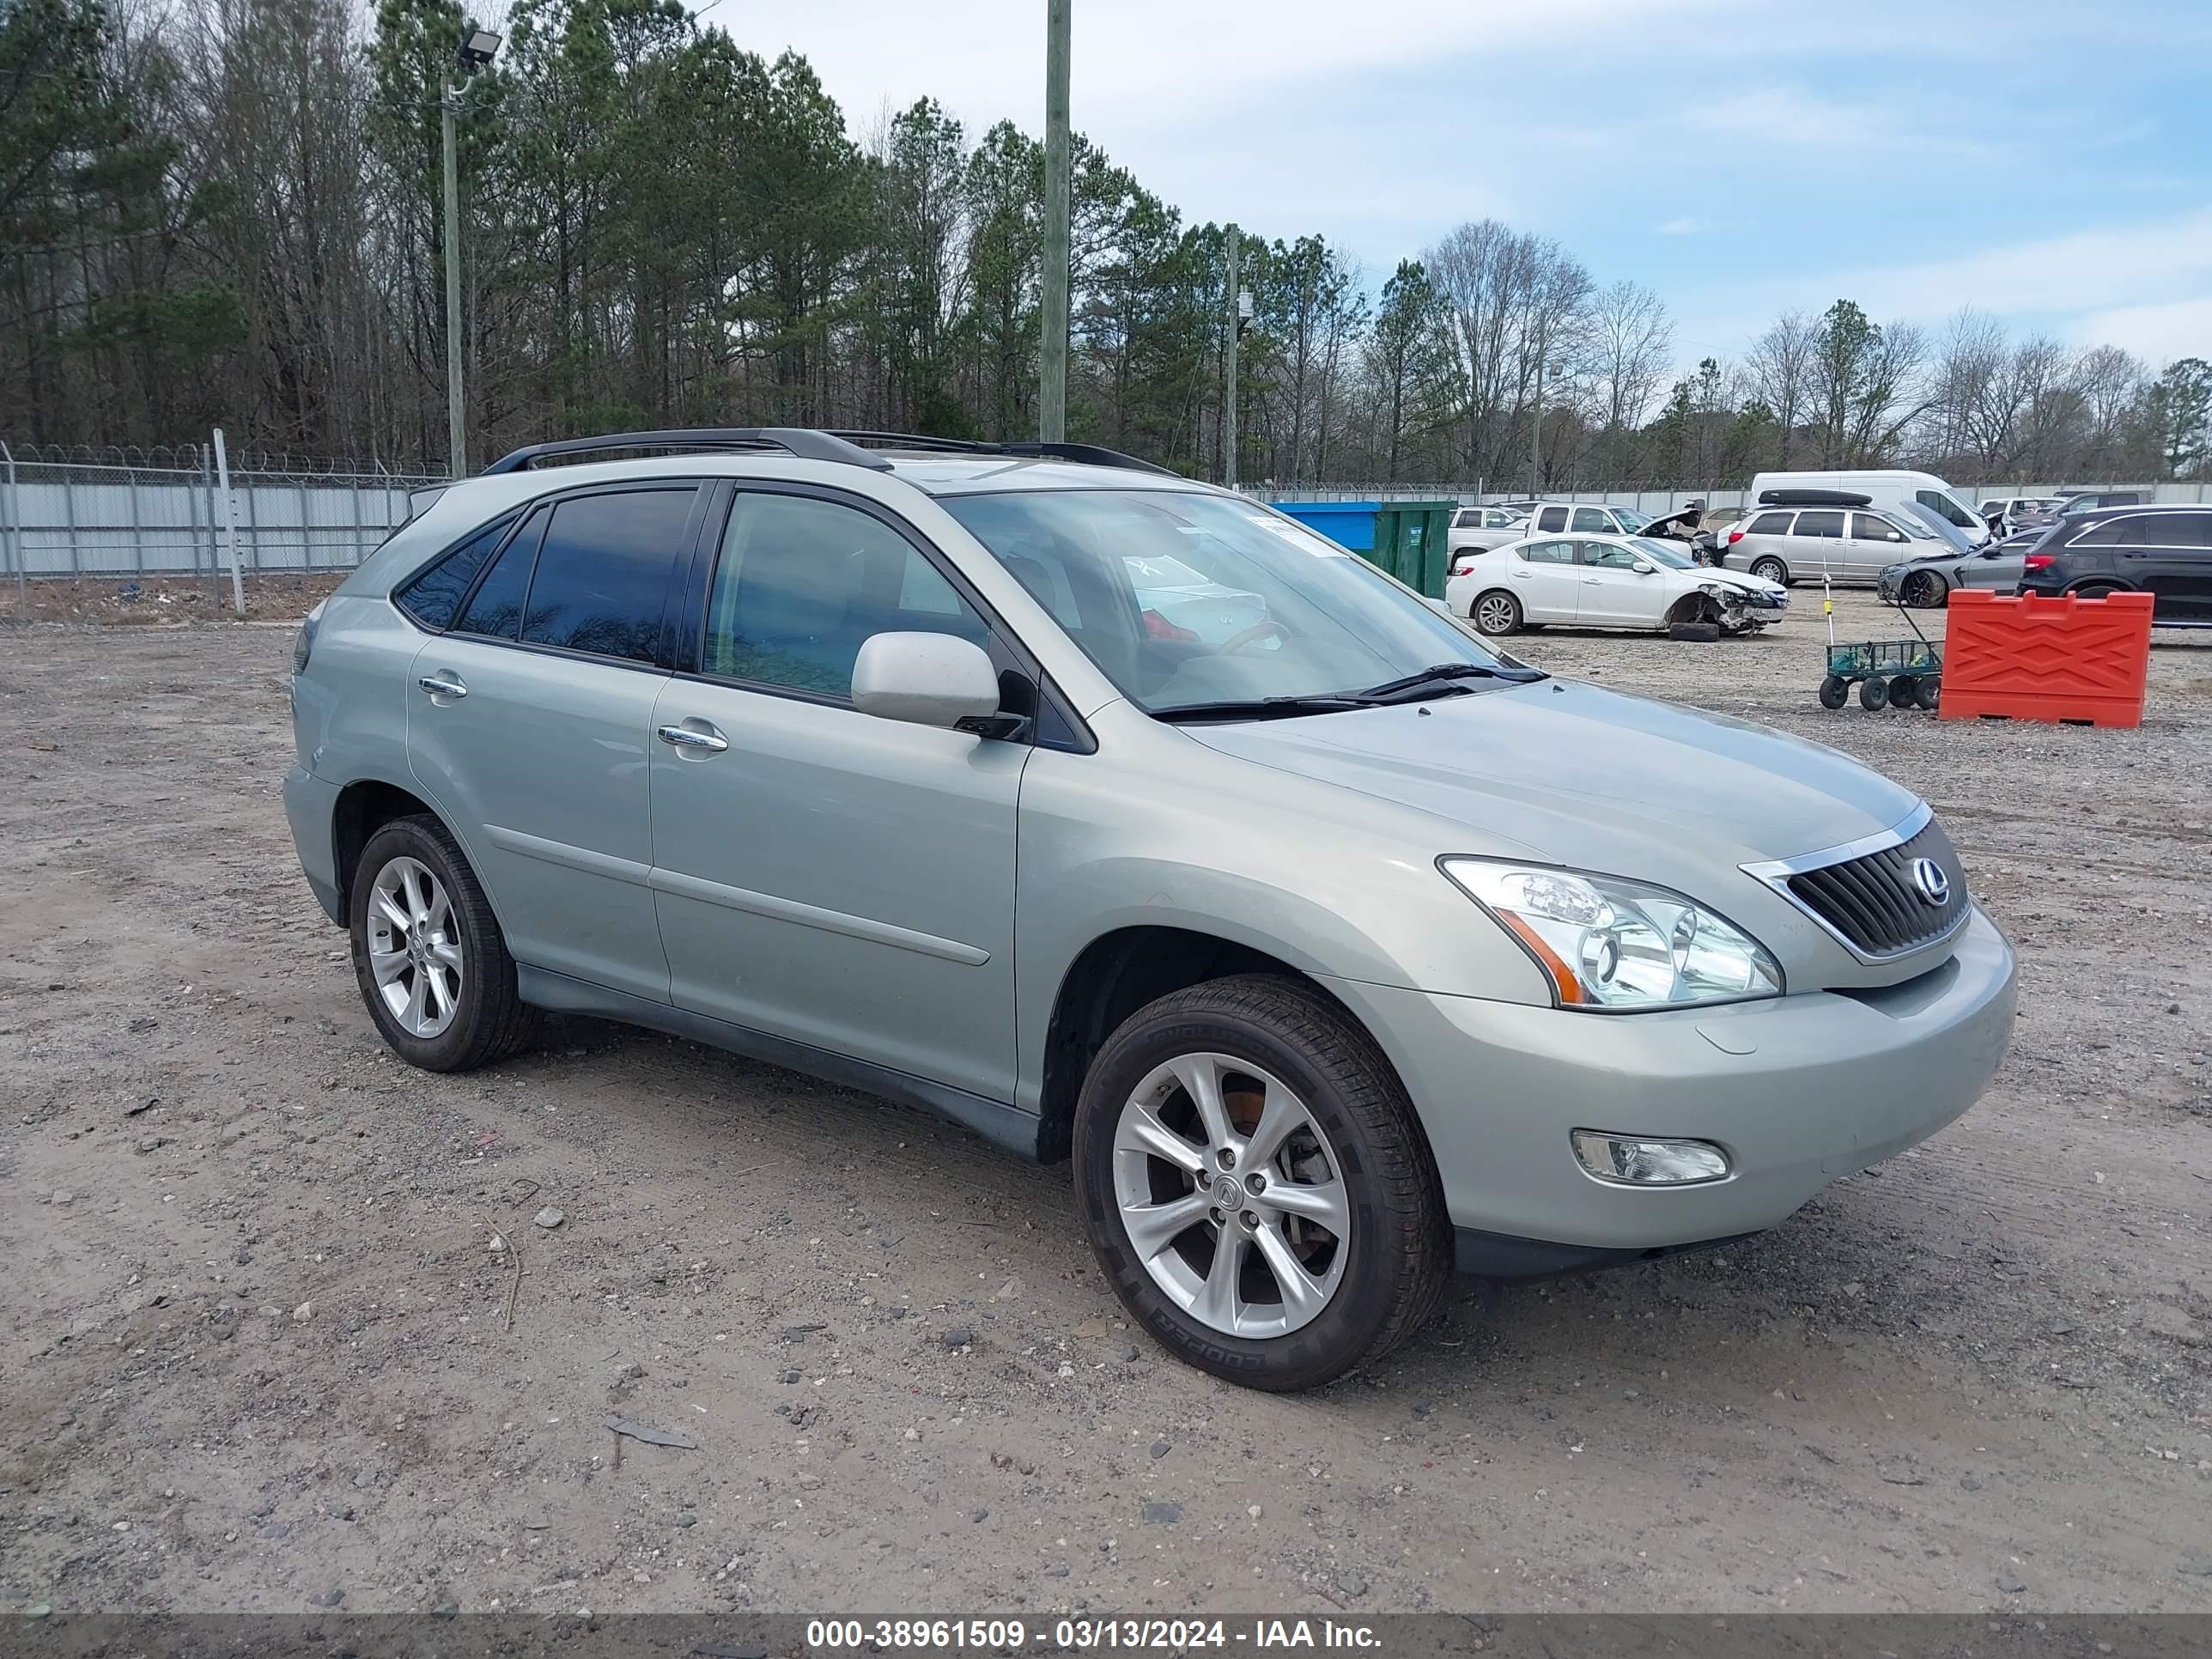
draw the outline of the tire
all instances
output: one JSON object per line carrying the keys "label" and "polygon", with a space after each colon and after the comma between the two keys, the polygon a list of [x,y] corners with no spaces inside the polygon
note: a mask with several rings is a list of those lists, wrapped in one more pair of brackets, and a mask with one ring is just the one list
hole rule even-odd
{"label": "tire", "polygon": [[1779,583],[1786,588],[1792,585],[1792,579],[1785,563],[1778,556],[1768,555],[1755,559],[1749,568],[1749,574],[1764,579]]}
{"label": "tire", "polygon": [[1910,710],[1917,707],[1918,681],[1917,677],[1909,674],[1893,677],[1887,689],[1887,703],[1892,709]]}
{"label": "tire", "polygon": [[1879,678],[1869,678],[1860,682],[1858,694],[1861,705],[1866,710],[1878,712],[1886,707],[1888,702],[1887,683]]}
{"label": "tire", "polygon": [[1668,629],[1668,637],[1676,641],[1698,642],[1711,642],[1720,639],[1722,630],[1717,624],[1707,622],[1673,623]]}
{"label": "tire", "polygon": [[2119,585],[2106,583],[2089,583],[2071,590],[2069,596],[2081,599],[2102,600],[2119,592],[2130,591]]}
{"label": "tire", "polygon": [[[517,996],[515,967],[488,900],[456,842],[435,817],[416,815],[392,821],[375,831],[362,848],[349,898],[349,932],[356,979],[372,1019],[390,1047],[410,1065],[434,1072],[464,1071],[505,1059],[527,1045],[538,1033],[539,1013]],[[380,887],[423,925],[401,930],[395,913],[379,904]],[[449,959],[437,950],[441,943],[458,953]],[[441,1020],[438,992],[443,989],[445,1006]]]}
{"label": "tire", "polygon": [[1899,602],[1910,608],[1931,609],[1942,608],[1947,604],[1949,592],[1948,585],[1933,571],[1912,572],[1901,585]]}
{"label": "tire", "polygon": [[1503,637],[1519,632],[1523,624],[1523,611],[1517,599],[1510,593],[1498,590],[1490,590],[1478,595],[1470,605],[1469,618],[1479,633],[1489,637]]}
{"label": "tire", "polygon": [[1823,707],[1831,710],[1840,709],[1848,700],[1850,690],[1849,683],[1841,677],[1832,674],[1825,678],[1819,689],[1819,700]]}
{"label": "tire", "polygon": [[1920,708],[1931,713],[1940,710],[1940,678],[1922,678],[1917,684],[1917,702]]}
{"label": "tire", "polygon": [[[1320,1386],[1386,1352],[1428,1319],[1448,1279],[1454,1245],[1432,1157],[1401,1082],[1369,1036],[1335,1003],[1297,980],[1255,974],[1212,981],[1164,996],[1130,1016],[1095,1056],[1078,1102],[1073,1139],[1074,1184],[1086,1231],[1106,1278],[1133,1318],[1177,1358],[1231,1382],[1266,1391],[1292,1391]],[[1267,1164],[1237,1163],[1225,1173],[1231,1186],[1273,1176],[1237,1199],[1225,1226],[1238,1241],[1241,1277],[1214,1279],[1224,1230],[1208,1199],[1224,1190],[1220,1153],[1246,1154],[1250,1135],[1279,1106],[1304,1112]],[[1273,1209],[1266,1195],[1334,1173],[1342,1232]],[[1178,1212],[1143,1250],[1133,1238],[1127,1215],[1172,1206]],[[1224,1135],[1210,1133],[1177,1066],[1221,1101]],[[1287,1260],[1303,1279],[1303,1297],[1289,1296],[1273,1262]],[[1272,1247],[1243,1222],[1249,1215],[1273,1238]]]}

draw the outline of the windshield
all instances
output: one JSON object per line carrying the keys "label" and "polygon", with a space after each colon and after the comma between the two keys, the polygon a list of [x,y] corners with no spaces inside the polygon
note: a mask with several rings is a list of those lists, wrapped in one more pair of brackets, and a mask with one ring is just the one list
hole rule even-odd
{"label": "windshield", "polygon": [[1626,532],[1633,532],[1641,530],[1652,522],[1650,516],[1626,507],[1616,507],[1612,510]]}
{"label": "windshield", "polygon": [[1671,568],[1689,569],[1697,568],[1694,561],[1665,541],[1656,538],[1638,537],[1631,538],[1631,544],[1638,551],[1656,562]]}
{"label": "windshield", "polygon": [[1516,665],[1483,649],[1471,635],[1359,558],[1287,518],[1252,503],[1196,492],[1102,489],[940,496],[939,501],[1060,623],[1070,638],[1129,699],[1150,713],[1267,698],[1316,697],[1363,690],[1445,664],[1510,671]]}

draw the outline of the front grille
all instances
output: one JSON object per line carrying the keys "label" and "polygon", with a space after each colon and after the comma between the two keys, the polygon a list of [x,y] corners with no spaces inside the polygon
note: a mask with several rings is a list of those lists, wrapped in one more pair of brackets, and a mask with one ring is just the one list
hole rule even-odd
{"label": "front grille", "polygon": [[[1785,885],[1792,896],[1863,955],[1871,957],[1895,957],[1938,940],[1954,930],[1967,915],[1968,900],[1963,868],[1948,837],[1932,818],[1917,834],[1904,842],[1847,860],[1789,875]],[[1949,884],[1946,903],[1929,903],[1914,881],[1914,866],[1923,857],[1934,862]]]}

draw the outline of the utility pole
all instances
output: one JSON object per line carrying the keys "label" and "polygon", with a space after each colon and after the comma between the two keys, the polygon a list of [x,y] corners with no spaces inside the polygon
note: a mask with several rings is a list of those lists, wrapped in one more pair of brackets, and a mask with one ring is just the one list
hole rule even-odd
{"label": "utility pole", "polygon": [[1224,486],[1233,490],[1237,487],[1238,432],[1237,410],[1239,350],[1243,324],[1241,306],[1241,232],[1233,223],[1227,228],[1228,310],[1229,334],[1225,369],[1225,390],[1223,421]]}
{"label": "utility pole", "polygon": [[1543,337],[1540,328],[1534,366],[1534,414],[1532,434],[1530,496],[1540,499],[1542,493],[1542,456],[1541,436],[1545,369]]}
{"label": "utility pole", "polygon": [[463,88],[445,77],[441,99],[442,153],[447,378],[449,438],[449,477],[457,482],[467,476],[459,240],[459,230],[456,127],[456,108]]}
{"label": "utility pole", "polygon": [[1071,152],[1069,106],[1071,0],[1048,0],[1044,216],[1042,283],[1042,333],[1040,354],[1039,435],[1042,442],[1065,441],[1069,320]]}
{"label": "utility pole", "polygon": [[477,27],[465,31],[455,56],[462,72],[457,82],[450,74],[441,76],[441,127],[447,368],[449,438],[449,476],[457,482],[467,475],[465,398],[463,374],[459,199],[456,118],[462,98],[479,71],[489,65],[501,41],[499,34]]}

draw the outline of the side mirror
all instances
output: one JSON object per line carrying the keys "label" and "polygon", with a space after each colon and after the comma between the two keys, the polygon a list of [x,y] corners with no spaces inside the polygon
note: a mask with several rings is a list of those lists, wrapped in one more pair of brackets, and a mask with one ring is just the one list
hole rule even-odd
{"label": "side mirror", "polygon": [[1649,562],[1639,558],[1634,561],[1630,567],[1634,573],[1642,575],[1653,574],[1656,568]]}
{"label": "side mirror", "polygon": [[852,700],[860,711],[883,719],[949,729],[997,720],[1000,704],[1000,684],[986,652],[973,643],[950,635],[924,632],[883,632],[872,636],[860,647],[852,678]]}

